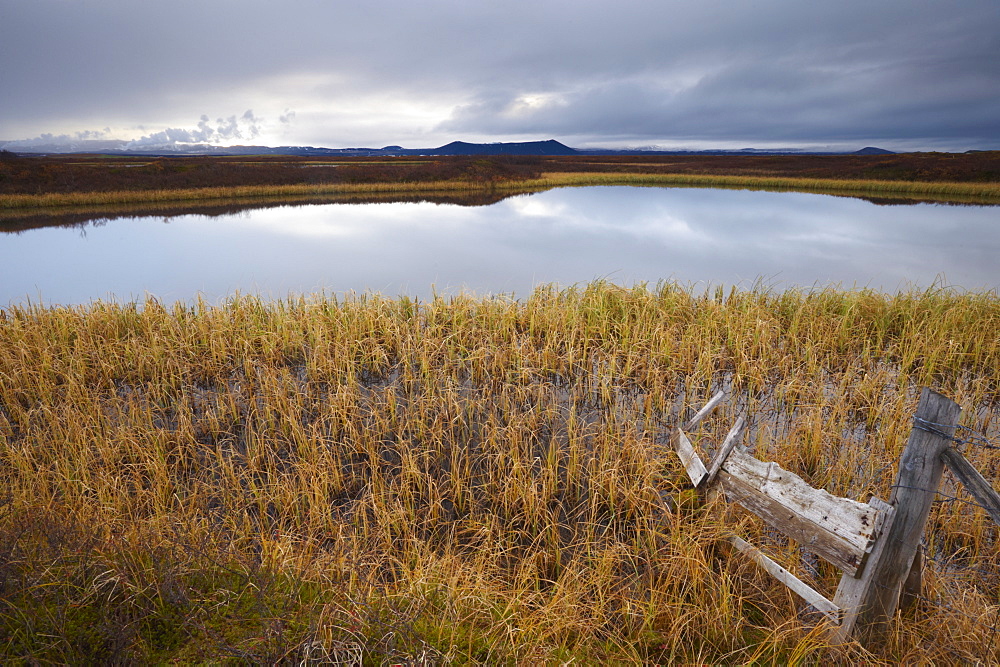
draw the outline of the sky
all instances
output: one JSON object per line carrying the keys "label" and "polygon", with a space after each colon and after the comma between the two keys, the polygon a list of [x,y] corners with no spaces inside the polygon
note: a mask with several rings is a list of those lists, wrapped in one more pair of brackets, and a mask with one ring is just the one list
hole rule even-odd
{"label": "sky", "polygon": [[424,148],[459,140],[478,142],[556,140],[579,148],[793,148],[851,150],[871,145],[894,150],[1000,149],[1000,2],[996,0],[659,0],[493,0],[284,0],[0,0],[0,145],[15,150],[33,145],[104,139],[128,141],[132,147],[186,143]]}

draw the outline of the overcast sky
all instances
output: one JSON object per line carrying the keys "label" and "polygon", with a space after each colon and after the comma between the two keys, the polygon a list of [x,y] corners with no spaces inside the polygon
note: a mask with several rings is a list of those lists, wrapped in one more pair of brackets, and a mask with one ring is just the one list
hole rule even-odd
{"label": "overcast sky", "polygon": [[0,0],[0,141],[58,137],[131,140],[137,143],[195,142],[280,145],[433,147],[452,141],[518,141],[554,138],[575,147],[828,147],[853,149],[873,145],[899,150],[1000,149],[1000,0],[620,0],[601,2],[586,0],[351,0]]}

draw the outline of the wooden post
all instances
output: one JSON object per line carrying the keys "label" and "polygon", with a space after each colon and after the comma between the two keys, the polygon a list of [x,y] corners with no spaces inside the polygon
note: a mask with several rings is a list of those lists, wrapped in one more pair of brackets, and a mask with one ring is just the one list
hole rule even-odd
{"label": "wooden post", "polygon": [[869,556],[869,565],[857,577],[847,574],[843,575],[833,600],[834,604],[842,610],[841,624],[832,628],[831,637],[836,644],[842,644],[849,641],[859,617],[860,606],[872,587],[874,573],[887,543],[884,537],[890,530],[895,517],[895,511],[893,506],[873,496],[869,502],[871,506],[884,513],[883,535],[876,541]]}
{"label": "wooden post", "polygon": [[921,395],[909,440],[901,456],[897,478],[890,497],[890,504],[895,507],[895,516],[887,533],[882,538],[886,543],[880,558],[874,563],[873,582],[859,609],[857,628],[862,633],[879,633],[895,613],[900,600],[900,594],[913,566],[925,524],[942,477],[944,465],[942,454],[950,446],[961,409],[955,402],[925,387]]}

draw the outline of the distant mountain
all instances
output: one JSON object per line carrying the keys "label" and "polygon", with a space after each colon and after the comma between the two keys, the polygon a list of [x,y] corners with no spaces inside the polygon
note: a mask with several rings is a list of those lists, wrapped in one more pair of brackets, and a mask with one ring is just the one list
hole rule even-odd
{"label": "distant mountain", "polygon": [[27,154],[97,153],[111,155],[153,156],[258,155],[278,155],[324,157],[431,156],[520,155],[539,156],[606,155],[683,155],[708,156],[844,154],[863,155],[889,155],[891,151],[875,147],[867,147],[855,152],[831,152],[825,153],[779,149],[773,150],[748,148],[733,150],[659,150],[646,148],[632,149],[574,149],[554,139],[543,141],[487,143],[455,141],[436,148],[408,149],[393,145],[377,148],[362,147],[348,148],[331,148],[307,146],[219,146],[207,144],[184,144],[176,143],[154,144],[119,141],[100,141],[88,140],[69,142],[35,140],[0,142],[0,149]]}
{"label": "distant mountain", "polygon": [[866,147],[852,153],[850,154],[857,155],[888,155],[895,154],[894,152],[876,147]]}
{"label": "distant mountain", "polygon": [[0,147],[17,152],[54,154],[79,152],[124,155],[162,156],[171,155],[281,155],[347,157],[352,156],[459,155],[530,155],[549,156],[576,155],[580,152],[554,140],[545,141],[494,143],[473,143],[457,141],[436,148],[416,149],[407,149],[394,145],[377,148],[360,147],[352,148],[329,148],[306,146],[217,146],[206,144],[132,144],[122,141],[56,143],[28,142],[8,142]]}
{"label": "distant mountain", "polygon": [[554,140],[545,141],[494,143],[471,143],[460,141],[455,141],[435,149],[427,151],[418,151],[423,154],[440,155],[533,155],[556,156],[576,155],[580,152]]}

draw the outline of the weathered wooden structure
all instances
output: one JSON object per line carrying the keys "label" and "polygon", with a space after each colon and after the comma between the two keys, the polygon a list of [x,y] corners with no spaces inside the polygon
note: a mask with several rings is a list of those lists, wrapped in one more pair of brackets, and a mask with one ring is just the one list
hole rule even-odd
{"label": "weathered wooden structure", "polygon": [[946,463],[1000,525],[1000,496],[952,445],[960,408],[948,399],[926,388],[921,395],[909,441],[901,456],[898,474],[888,503],[874,497],[866,504],[811,487],[803,479],[772,462],[758,461],[739,444],[745,421],[739,418],[706,468],[688,434],[726,398],[720,391],[691,420],[673,432],[673,444],[694,486],[708,494],[721,494],[765,520],[771,526],[844,572],[832,601],[735,534],[728,539],[735,548],[745,554],[829,619],[834,641],[846,642],[856,630],[877,631],[895,612],[898,606],[919,594],[921,562],[919,544]]}

